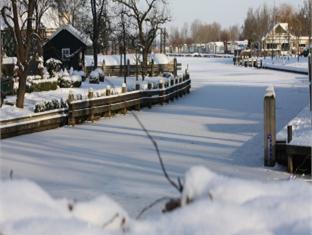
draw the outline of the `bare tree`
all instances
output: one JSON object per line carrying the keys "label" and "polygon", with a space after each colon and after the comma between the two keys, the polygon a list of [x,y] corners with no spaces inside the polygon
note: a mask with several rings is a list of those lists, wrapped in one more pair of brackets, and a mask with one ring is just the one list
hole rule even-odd
{"label": "bare tree", "polygon": [[312,28],[312,0],[305,0],[303,3],[303,5],[300,10],[301,14],[304,18],[304,29],[305,29],[304,33],[309,35],[309,49],[310,53],[312,53],[311,46],[312,40],[311,42]]}
{"label": "bare tree", "polygon": [[19,79],[19,85],[18,89],[17,94],[16,106],[20,108],[24,108],[24,98],[26,90],[26,84],[27,70],[29,65],[31,52],[31,39],[34,33],[32,24],[34,13],[35,8],[36,0],[30,0],[22,2],[21,1],[11,0],[10,6],[5,6],[1,9],[1,13],[4,20],[7,26],[11,31],[14,36],[14,38],[16,45],[17,62]]}
{"label": "bare tree", "polygon": [[161,26],[168,22],[170,18],[167,11],[167,0],[147,0],[143,1],[133,0],[116,0],[114,1],[125,6],[128,10],[126,14],[131,17],[135,20],[138,32],[138,39],[141,47],[142,59],[142,79],[144,79],[146,73],[148,58],[148,53],[150,53],[153,43]]}
{"label": "bare tree", "polygon": [[92,19],[93,30],[92,31],[91,39],[93,43],[93,51],[94,65],[94,69],[97,68],[98,61],[99,43],[99,39],[101,24],[100,24],[104,17],[106,13],[107,0],[90,0],[91,5]]}
{"label": "bare tree", "polygon": [[126,77],[128,76],[127,71],[128,73],[127,66],[127,61],[126,57],[128,49],[131,45],[131,43],[134,39],[134,37],[131,33],[131,28],[132,30],[133,24],[132,19],[128,17],[125,6],[121,4],[121,6],[117,11],[116,13],[117,17],[117,23],[115,27],[116,28],[115,32],[117,40],[119,45],[120,61],[120,70],[124,77],[124,81],[126,84]]}

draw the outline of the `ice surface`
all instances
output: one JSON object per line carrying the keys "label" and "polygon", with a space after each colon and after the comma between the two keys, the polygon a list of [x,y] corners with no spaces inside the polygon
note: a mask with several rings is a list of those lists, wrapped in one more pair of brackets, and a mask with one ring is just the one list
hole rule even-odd
{"label": "ice surface", "polygon": [[[192,165],[201,165],[219,174],[234,177],[257,180],[262,182],[288,179],[290,175],[278,169],[263,168],[263,98],[267,87],[274,84],[277,100],[277,130],[281,129],[308,104],[308,76],[289,73],[233,66],[231,59],[179,58],[185,69],[188,63],[192,81],[192,89],[190,94],[167,105],[155,106],[151,109],[144,109],[136,113],[158,144],[169,174],[174,180],[185,173]],[[118,115],[112,118],[104,118],[99,121],[37,133],[1,140],[1,179],[7,179],[12,168],[14,179],[27,178],[37,183],[53,197],[75,199],[79,201],[86,201],[106,194],[118,202],[133,217],[146,205],[162,196],[176,196],[176,191],[168,184],[163,175],[153,146],[132,115],[128,113],[127,115]],[[146,214],[147,218],[161,210],[157,207]],[[92,84],[85,84],[86,93]]]}

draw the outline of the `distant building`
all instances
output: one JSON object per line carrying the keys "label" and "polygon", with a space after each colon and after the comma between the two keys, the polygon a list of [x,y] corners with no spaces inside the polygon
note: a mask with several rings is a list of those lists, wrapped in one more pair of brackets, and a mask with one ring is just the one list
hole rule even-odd
{"label": "distant building", "polygon": [[75,69],[81,69],[82,66],[84,66],[84,62],[85,52],[87,48],[92,46],[92,42],[88,36],[82,33],[75,28],[71,25],[64,25],[51,35],[51,36],[43,45],[43,52],[44,62],[51,58],[57,59],[62,61],[63,65],[68,68],[72,67]]}
{"label": "distant building", "polygon": [[296,52],[298,52],[298,48],[299,48],[299,52],[302,52],[305,47],[308,46],[309,42],[309,37],[301,36],[297,37],[290,33],[288,25],[288,23],[277,23],[262,39],[262,44],[264,51],[271,51],[281,55],[290,54]]}

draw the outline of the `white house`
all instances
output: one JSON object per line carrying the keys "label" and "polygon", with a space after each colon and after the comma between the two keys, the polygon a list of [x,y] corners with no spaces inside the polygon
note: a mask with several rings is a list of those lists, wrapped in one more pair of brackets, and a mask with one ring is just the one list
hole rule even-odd
{"label": "white house", "polygon": [[272,30],[267,33],[262,39],[262,41],[263,49],[269,51],[273,51],[283,55],[284,54],[289,54],[293,52],[298,50],[301,51],[308,45],[309,45],[309,37],[305,36],[300,36],[298,37],[290,33],[288,23],[277,23],[272,29]]}

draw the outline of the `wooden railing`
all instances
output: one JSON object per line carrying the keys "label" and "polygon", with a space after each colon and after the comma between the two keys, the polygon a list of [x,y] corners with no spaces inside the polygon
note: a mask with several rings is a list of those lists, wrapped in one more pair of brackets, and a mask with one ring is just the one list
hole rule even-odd
{"label": "wooden railing", "polygon": [[121,113],[125,114],[129,110],[138,110],[142,107],[151,107],[152,105],[159,104],[167,103],[190,92],[191,84],[191,80],[185,77],[183,78],[177,78],[169,82],[163,84],[159,83],[159,89],[138,90],[118,95],[101,97],[84,100],[80,100],[69,102],[68,117],[68,124],[73,125],[81,123],[85,121],[94,121],[102,117],[109,117],[117,113]]}
{"label": "wooden railing", "polygon": [[15,118],[13,119],[0,121],[1,126],[0,129],[0,138],[2,139],[15,136],[32,133],[40,131],[52,129],[57,128],[63,126],[67,124],[67,109],[57,109],[59,110],[54,110],[41,113],[38,113],[27,116]]}

